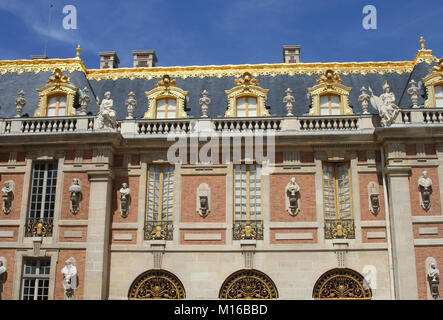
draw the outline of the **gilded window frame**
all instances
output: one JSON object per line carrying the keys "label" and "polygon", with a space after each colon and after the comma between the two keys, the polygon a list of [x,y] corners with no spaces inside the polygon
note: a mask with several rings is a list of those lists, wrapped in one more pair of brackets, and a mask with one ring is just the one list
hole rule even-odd
{"label": "gilded window frame", "polygon": [[270,116],[269,112],[266,108],[266,99],[269,89],[264,89],[258,86],[258,80],[252,76],[249,72],[245,72],[242,76],[233,82],[238,85],[229,90],[224,90],[227,96],[228,104],[228,108],[225,113],[225,117],[238,117],[237,108],[237,99],[244,97],[253,97],[257,99],[257,112],[256,117],[261,117]]}
{"label": "gilded window frame", "polygon": [[162,80],[159,81],[151,91],[145,91],[148,101],[148,107],[147,111],[144,115],[144,119],[157,119],[157,100],[162,99],[176,99],[176,118],[187,118],[188,116],[184,108],[186,96],[188,95],[188,91],[183,90],[175,86],[176,80],[171,80],[168,75],[164,75]]}
{"label": "gilded window frame", "polygon": [[50,97],[55,96],[66,96],[66,109],[65,116],[76,116],[76,110],[74,107],[74,103],[75,95],[77,94],[78,88],[68,83],[71,81],[67,75],[63,75],[61,70],[57,68],[53,71],[53,76],[50,77],[45,86],[37,90],[39,97],[39,104],[37,108],[34,113],[34,117],[46,117],[47,115],[49,100]]}
{"label": "gilded window frame", "polygon": [[424,104],[424,108],[437,108],[437,103],[435,93],[435,88],[438,86],[443,86],[443,58],[439,60],[438,64],[428,71],[431,73],[426,77],[422,79],[423,84],[426,88],[427,98]]}
{"label": "gilded window frame", "polygon": [[352,89],[353,88],[345,86],[341,83],[342,79],[332,70],[328,69],[323,76],[317,79],[318,85],[308,89],[309,94],[311,95],[311,107],[309,111],[309,116],[322,116],[320,112],[320,97],[326,95],[334,95],[340,97],[340,105],[341,115],[353,115],[354,113],[352,109],[349,105],[349,95]]}

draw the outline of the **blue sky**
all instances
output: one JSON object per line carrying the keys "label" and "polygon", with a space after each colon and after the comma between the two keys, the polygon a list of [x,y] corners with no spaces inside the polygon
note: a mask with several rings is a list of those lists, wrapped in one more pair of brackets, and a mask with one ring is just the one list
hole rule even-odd
{"label": "blue sky", "polygon": [[[116,51],[121,61],[120,67],[132,67],[132,50],[155,50],[158,58],[158,66],[170,66],[275,63],[282,62],[282,45],[301,45],[301,62],[390,61],[412,60],[419,47],[418,39],[422,34],[426,41],[426,47],[432,49],[435,56],[443,57],[443,38],[440,33],[443,28],[443,0],[364,1],[356,0],[325,1],[315,0],[168,0],[105,0],[0,0],[0,40],[2,44],[0,50],[0,60],[13,59],[29,59],[31,55],[43,54],[48,26],[49,5],[53,4],[47,53],[50,58],[67,58],[75,56],[75,49],[79,43],[82,48],[82,59],[88,68],[99,68],[98,51]],[[374,5],[377,10],[377,30],[365,30],[361,23],[366,14],[362,13],[364,5]],[[65,5],[74,5],[77,10],[77,29],[64,30],[62,22],[66,15],[62,12]]]}

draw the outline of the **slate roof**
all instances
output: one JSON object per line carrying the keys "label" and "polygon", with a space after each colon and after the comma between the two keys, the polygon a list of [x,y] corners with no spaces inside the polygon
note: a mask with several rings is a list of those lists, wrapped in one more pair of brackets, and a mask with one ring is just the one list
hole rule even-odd
{"label": "slate roof", "polygon": [[[101,100],[106,91],[110,91],[119,120],[124,119],[127,114],[125,103],[130,91],[134,91],[137,104],[134,114],[134,118],[142,118],[147,109],[148,104],[145,92],[153,89],[159,78],[147,79],[132,79],[126,78],[97,80],[88,78],[85,71],[64,71],[70,78],[70,83],[80,89],[87,87],[91,98],[88,108],[88,113],[95,114],[99,111],[95,101],[96,95]],[[341,74],[342,84],[352,88],[349,98],[349,103],[355,114],[362,114],[362,109],[358,101],[361,86],[371,87],[376,95],[382,94],[382,83],[387,80],[391,87],[391,91],[395,94],[397,105],[402,108],[411,108],[412,104],[407,91],[411,79],[415,79],[421,90],[418,104],[423,105],[426,98],[426,92],[420,80],[429,74],[429,70],[436,62],[429,64],[425,62],[415,64],[412,72],[398,73],[389,73]],[[269,90],[267,97],[266,105],[271,116],[282,117],[286,115],[286,110],[282,100],[285,95],[285,89],[291,88],[295,99],[293,115],[300,116],[307,115],[310,108],[311,100],[308,94],[308,88],[315,86],[320,74],[296,74],[291,76],[286,74],[281,75],[260,75],[256,77],[259,81],[259,86]],[[206,89],[211,100],[208,115],[212,118],[223,118],[228,104],[225,91],[235,87],[234,76],[207,76],[203,77],[196,77],[176,78],[176,86],[188,92],[185,108],[189,118],[198,118],[202,115],[199,101],[202,91]],[[0,75],[0,118],[14,117],[15,113],[15,100],[20,90],[24,91],[27,103],[21,115],[32,117],[34,112],[38,105],[39,96],[36,90],[44,86],[52,73],[48,72],[23,72],[19,74],[15,72],[7,72]],[[370,105],[369,112],[376,114],[376,110]],[[77,99],[74,107],[79,108]]]}

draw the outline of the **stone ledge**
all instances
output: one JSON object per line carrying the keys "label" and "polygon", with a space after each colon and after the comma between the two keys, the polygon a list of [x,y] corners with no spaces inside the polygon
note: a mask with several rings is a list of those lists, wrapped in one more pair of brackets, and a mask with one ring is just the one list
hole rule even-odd
{"label": "stone ledge", "polygon": [[82,238],[83,234],[83,231],[67,230],[65,230],[63,234],[64,236],[64,238]]}
{"label": "stone ledge", "polygon": [[59,220],[58,225],[61,226],[88,226],[88,220]]}
{"label": "stone ledge", "polygon": [[412,223],[443,223],[443,216],[439,215],[437,216],[412,216]]}
{"label": "stone ledge", "polygon": [[443,238],[431,238],[427,239],[414,239],[414,245],[417,246],[443,246]]}
{"label": "stone ledge", "polygon": [[12,238],[14,236],[14,232],[13,230],[9,230],[7,231],[0,231],[0,238]]}

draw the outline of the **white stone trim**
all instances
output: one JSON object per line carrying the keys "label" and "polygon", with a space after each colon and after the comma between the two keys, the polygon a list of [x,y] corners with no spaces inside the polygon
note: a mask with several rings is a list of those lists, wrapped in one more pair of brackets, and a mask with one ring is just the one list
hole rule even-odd
{"label": "white stone trim", "polygon": [[386,232],[382,231],[378,232],[367,232],[367,238],[370,239],[385,239],[386,237]]}
{"label": "white stone trim", "polygon": [[312,240],[313,238],[313,233],[276,233],[275,236],[275,240]]}
{"label": "white stone trim", "polygon": [[64,238],[81,238],[83,235],[83,231],[73,230],[65,230],[63,234]]}
{"label": "white stone trim", "polygon": [[438,227],[422,227],[424,228],[419,228],[419,234],[422,235],[438,235]]}
{"label": "white stone trim", "polygon": [[88,226],[88,220],[59,220],[58,226]]}
{"label": "white stone trim", "polygon": [[178,226],[180,230],[193,229],[226,229],[228,228],[228,224],[226,223],[180,223]]}
{"label": "white stone trim", "polygon": [[206,241],[220,241],[222,240],[222,236],[221,233],[209,233],[205,234],[191,233],[185,233],[184,236],[184,240],[187,241],[197,241],[201,240]]}
{"label": "white stone trim", "polygon": [[20,226],[20,220],[0,220],[0,226]]}
{"label": "white stone trim", "polygon": [[132,234],[122,233],[116,233],[115,235],[114,233],[113,239],[117,241],[131,241],[133,239],[133,235]]}
{"label": "white stone trim", "polygon": [[417,246],[443,246],[443,238],[430,238],[426,239],[414,239],[414,245]]}
{"label": "white stone trim", "polygon": [[443,216],[412,216],[412,223],[443,223]]}
{"label": "white stone trim", "polygon": [[14,235],[14,231],[12,230],[7,230],[5,231],[0,231],[0,238],[12,238]]}
{"label": "white stone trim", "polygon": [[268,222],[270,230],[271,229],[291,229],[304,228],[302,229],[309,228],[318,228],[320,227],[320,223],[315,221],[316,222],[306,222],[302,221],[304,222]]}

